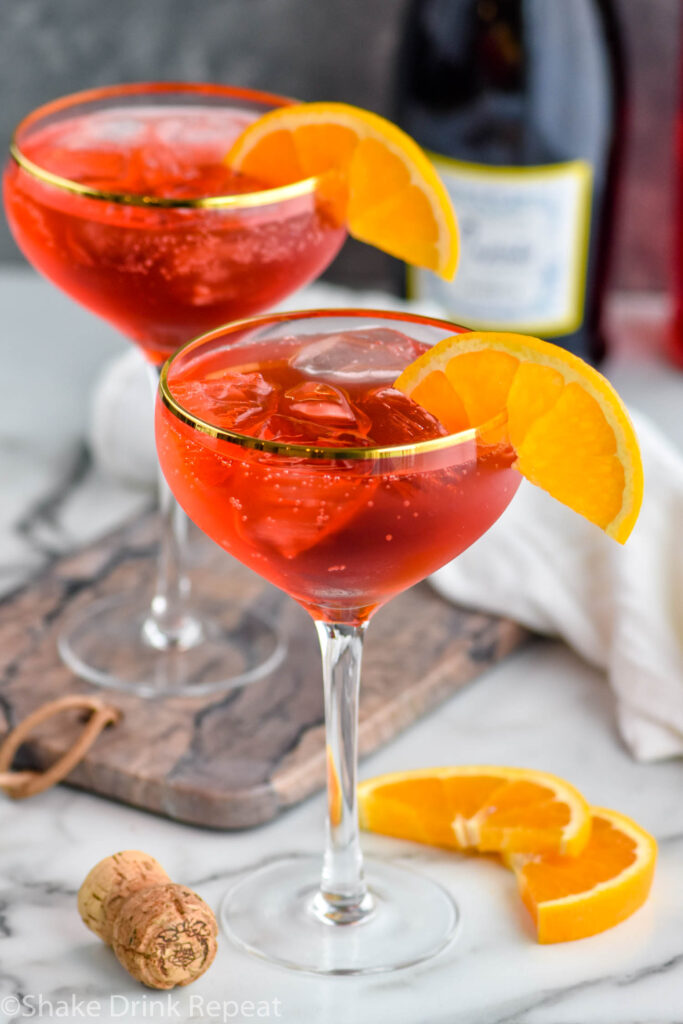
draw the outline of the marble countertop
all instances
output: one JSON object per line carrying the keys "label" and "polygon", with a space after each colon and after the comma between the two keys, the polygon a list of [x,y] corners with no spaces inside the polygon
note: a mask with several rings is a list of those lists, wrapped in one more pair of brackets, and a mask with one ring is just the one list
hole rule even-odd
{"label": "marble countertop", "polygon": [[[679,760],[647,765],[635,763],[617,737],[611,698],[603,677],[559,644],[538,641],[523,649],[362,764],[362,774],[450,761],[521,764],[553,771],[572,780],[594,804],[617,807],[657,835],[661,857],[649,904],[617,929],[579,943],[539,947],[516,894],[513,877],[497,865],[375,836],[364,837],[365,853],[408,863],[443,883],[460,903],[464,921],[457,941],[431,962],[393,974],[357,978],[319,978],[272,968],[235,950],[223,939],[214,967],[190,989],[159,995],[136,985],[80,922],[74,897],[81,881],[94,862],[120,848],[142,848],[159,858],[173,878],[194,887],[214,908],[234,878],[278,853],[322,851],[324,798],[317,796],[268,825],[249,832],[225,834],[187,827],[63,787],[21,804],[0,797],[0,1024],[33,1017],[111,1021],[280,1019],[288,1024],[390,1021],[394,1024],[672,1024],[683,1019],[683,766]],[[0,271],[3,372],[0,376],[0,593],[9,591],[61,551],[78,546],[150,504],[150,492],[123,488],[91,468],[84,443],[91,387],[104,362],[125,346],[115,333],[23,268]],[[662,336],[650,335],[647,350],[638,341],[637,320],[661,309],[658,300],[628,300],[619,305],[614,316],[632,327],[608,370],[628,400],[650,413],[683,447],[683,376],[664,366],[658,354]]]}

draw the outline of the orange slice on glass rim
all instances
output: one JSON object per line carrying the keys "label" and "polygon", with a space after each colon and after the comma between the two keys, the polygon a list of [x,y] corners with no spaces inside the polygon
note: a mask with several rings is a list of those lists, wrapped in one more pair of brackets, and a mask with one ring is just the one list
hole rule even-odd
{"label": "orange slice on glass rim", "polygon": [[541,771],[489,766],[451,766],[386,774],[361,782],[357,788],[361,826],[368,831],[453,849],[511,853],[515,852],[579,854],[588,841],[590,833],[590,812],[586,801],[574,787],[558,777]]}
{"label": "orange slice on glass rim", "polygon": [[408,262],[432,270],[448,280],[454,276],[458,259],[458,228],[449,195],[431,162],[413,139],[389,121],[369,111],[341,103],[312,103],[287,106],[270,111],[251,124],[238,138],[225,158],[229,166],[274,188],[312,177],[321,177],[319,190],[339,224],[344,222],[352,236]]}
{"label": "orange slice on glass rim", "polygon": [[506,412],[508,440],[516,454],[515,467],[530,481],[595,524],[620,543],[625,542],[634,527],[642,501],[643,471],[637,439],[625,406],[614,388],[598,371],[560,347],[530,336],[493,332],[472,332],[447,337],[404,369],[394,386],[432,413],[452,432],[483,424],[501,412]]}
{"label": "orange slice on glass rim", "polygon": [[630,819],[614,811],[593,807],[591,837],[580,855],[573,857],[552,855],[539,857],[517,854],[506,858],[506,863],[515,871],[522,899],[532,916],[536,925],[539,943],[552,943],[578,939],[599,933],[625,920],[645,902],[651,887],[656,862],[657,846],[653,837]]}

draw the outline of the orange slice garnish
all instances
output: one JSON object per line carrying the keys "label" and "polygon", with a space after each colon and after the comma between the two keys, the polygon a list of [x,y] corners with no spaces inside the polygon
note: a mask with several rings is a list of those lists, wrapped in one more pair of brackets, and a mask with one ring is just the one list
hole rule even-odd
{"label": "orange slice garnish", "polygon": [[489,766],[455,766],[390,773],[361,782],[358,788],[359,809],[361,826],[369,831],[458,850],[538,853],[553,852],[575,855],[583,849],[590,835],[590,813],[587,803],[575,788],[558,777],[541,771]]}
{"label": "orange slice garnish", "polygon": [[614,926],[634,913],[645,902],[651,887],[656,862],[657,846],[653,837],[630,819],[612,810],[593,808],[591,837],[583,850],[577,857],[544,856],[532,858],[517,853],[506,860],[515,871],[522,899],[530,912],[536,925],[539,943],[553,943],[577,939],[596,934]]}
{"label": "orange slice garnish", "polygon": [[509,441],[516,453],[515,467],[531,481],[623,543],[632,531],[642,502],[643,472],[637,439],[625,406],[611,384],[592,367],[560,347],[532,337],[508,333],[476,332],[447,337],[408,366],[393,385],[432,413],[452,432],[479,425],[506,410]]}
{"label": "orange slice garnish", "polygon": [[376,114],[349,105],[337,103],[310,103],[277,108],[253,122],[239,137],[225,158],[229,166],[272,187],[320,176],[320,192],[339,222],[345,222],[350,235],[408,262],[432,270],[448,280],[454,276],[458,258],[458,234],[456,218],[447,192],[435,169],[418,145],[398,127]]}

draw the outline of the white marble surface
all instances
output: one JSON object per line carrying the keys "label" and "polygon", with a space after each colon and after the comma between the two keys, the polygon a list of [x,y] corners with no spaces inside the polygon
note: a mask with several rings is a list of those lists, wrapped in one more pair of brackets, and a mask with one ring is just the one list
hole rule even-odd
{"label": "white marble surface", "polygon": [[[223,939],[215,966],[190,989],[157,995],[136,985],[82,925],[76,912],[75,893],[87,870],[101,857],[126,846],[145,849],[160,859],[174,878],[195,887],[214,907],[234,877],[279,852],[320,850],[324,799],[317,796],[266,827],[242,833],[218,834],[183,826],[61,787],[20,805],[0,797],[0,1024],[30,1017],[137,1021],[278,1019],[290,1024],[391,1022],[395,1024],[643,1024],[683,1022],[683,766],[679,760],[644,767],[628,757],[616,734],[610,696],[603,678],[558,644],[537,642],[511,658],[361,765],[363,774],[452,760],[520,764],[552,770],[573,780],[594,803],[617,808],[635,817],[660,839],[660,863],[648,905],[616,930],[579,943],[538,947],[509,874],[499,866],[379,837],[365,837],[366,852],[407,862],[444,883],[460,902],[464,922],[458,940],[434,961],[393,975],[327,980],[271,968],[236,951]],[[79,544],[144,506],[150,494],[125,490],[91,471],[82,447],[89,391],[100,364],[123,345],[112,332],[27,271],[0,273],[2,373],[0,377],[0,586],[5,592],[60,551]],[[610,371],[627,397],[648,411],[683,444],[683,379],[658,361],[655,347],[648,353],[621,355]]]}

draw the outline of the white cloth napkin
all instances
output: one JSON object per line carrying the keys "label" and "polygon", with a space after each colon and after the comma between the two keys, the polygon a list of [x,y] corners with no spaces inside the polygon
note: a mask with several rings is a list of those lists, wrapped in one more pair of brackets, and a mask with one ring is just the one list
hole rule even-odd
{"label": "white cloth napkin", "polygon": [[[587,660],[605,670],[616,697],[618,722],[624,740],[636,758],[650,760],[683,754],[683,459],[647,418],[635,416],[645,464],[645,497],[640,519],[624,548],[586,521],[525,481],[502,518],[468,551],[434,575],[431,582],[444,597],[467,606],[513,618],[537,632],[563,639]],[[108,474],[128,484],[155,486],[156,474],[151,399],[147,368],[137,350],[131,350],[110,365],[102,376],[92,404],[90,443],[96,463]],[[380,293],[358,293],[318,284],[282,305],[295,308],[359,305],[381,308],[408,308],[438,315],[437,308],[405,303]]]}
{"label": "white cloth napkin", "polygon": [[90,405],[88,440],[93,461],[106,475],[127,485],[155,488],[158,481],[158,466],[154,438],[154,398],[149,367],[141,353],[132,346],[128,351],[108,362],[96,384]]}
{"label": "white cloth napkin", "polygon": [[626,545],[619,545],[597,528],[525,481],[503,516],[474,546],[432,576],[432,583],[441,595],[469,607],[511,617],[534,631],[563,639],[588,661],[605,670],[616,698],[618,723],[624,741],[637,759],[652,760],[683,754],[683,459],[651,422],[637,413],[634,418],[644,460],[645,490],[641,515]]}

